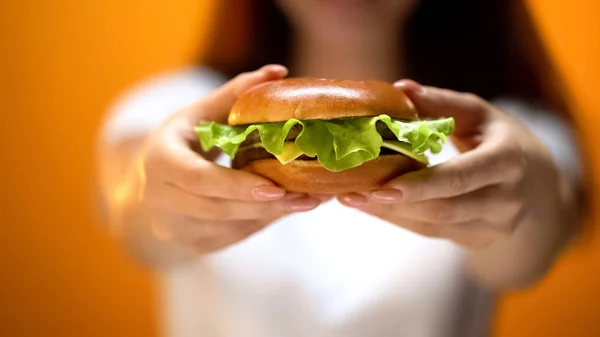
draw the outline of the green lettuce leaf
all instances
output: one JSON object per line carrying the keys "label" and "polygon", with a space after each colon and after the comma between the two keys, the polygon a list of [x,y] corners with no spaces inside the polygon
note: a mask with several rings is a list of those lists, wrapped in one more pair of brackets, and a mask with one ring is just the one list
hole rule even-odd
{"label": "green lettuce leaf", "polygon": [[[282,155],[287,136],[292,127],[298,124],[302,125],[302,130],[295,140],[296,146],[307,156],[316,158],[322,166],[331,171],[337,172],[358,166],[365,162],[376,158],[379,154],[382,146],[386,147],[409,156],[424,163],[428,163],[424,153],[429,150],[433,153],[439,153],[448,136],[454,131],[454,120],[450,118],[436,120],[416,121],[406,121],[393,119],[385,114],[376,117],[360,118],[345,118],[326,121],[316,120],[301,121],[296,119],[291,119],[285,122],[256,124],[247,126],[232,126],[219,124],[212,122],[203,122],[195,128],[203,150],[207,151],[214,147],[218,147],[231,158],[235,157],[236,152],[249,134],[255,131],[259,132],[262,148],[274,155]],[[375,128],[378,121],[384,122],[397,138],[398,142],[385,142]]]}

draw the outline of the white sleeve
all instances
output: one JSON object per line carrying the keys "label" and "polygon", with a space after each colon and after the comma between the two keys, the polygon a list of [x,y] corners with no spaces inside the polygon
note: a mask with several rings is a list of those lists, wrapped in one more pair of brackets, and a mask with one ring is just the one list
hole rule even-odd
{"label": "white sleeve", "polygon": [[169,115],[178,110],[193,103],[215,89],[226,81],[224,77],[208,68],[189,68],[174,72],[160,75],[152,78],[134,87],[119,97],[109,110],[100,131],[100,141],[111,143],[133,136],[147,133],[162,123]]}
{"label": "white sleeve", "polygon": [[558,168],[563,172],[578,180],[582,179],[582,172],[581,155],[576,135],[576,130],[560,117],[547,111],[532,106],[520,101],[508,99],[503,99],[494,102],[495,106],[514,117],[531,130],[548,148]]}

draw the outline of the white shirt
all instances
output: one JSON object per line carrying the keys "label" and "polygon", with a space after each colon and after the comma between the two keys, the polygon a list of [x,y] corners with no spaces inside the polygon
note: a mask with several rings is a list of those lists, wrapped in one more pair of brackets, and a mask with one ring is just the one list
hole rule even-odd
{"label": "white shirt", "polygon": [[[161,318],[165,337],[339,337],[472,337],[485,335],[494,297],[484,292],[463,275],[462,249],[448,241],[423,237],[356,210],[345,207],[335,201],[331,201],[310,212],[288,216],[241,242],[189,264],[176,267],[160,275]],[[206,68],[195,68],[160,76],[139,86],[120,99],[109,114],[101,135],[104,141],[115,141],[139,133],[146,133],[177,109],[189,105],[226,81],[222,76]],[[567,127],[549,114],[536,113],[523,104],[512,100],[498,100],[495,104],[520,119],[548,144],[563,169],[579,173],[577,148]],[[451,143],[438,155],[430,158],[433,164],[442,162],[457,154]],[[221,160],[219,164],[228,165],[228,160]]]}

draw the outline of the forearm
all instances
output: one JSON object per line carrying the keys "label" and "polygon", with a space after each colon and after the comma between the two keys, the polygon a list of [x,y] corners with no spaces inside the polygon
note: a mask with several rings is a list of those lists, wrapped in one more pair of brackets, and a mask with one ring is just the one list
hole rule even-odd
{"label": "forearm", "polygon": [[152,267],[166,267],[189,260],[195,257],[193,253],[177,245],[163,240],[159,240],[153,231],[152,224],[153,219],[140,201],[139,194],[143,186],[140,175],[136,170],[138,154],[144,141],[143,136],[138,138],[121,141],[113,145],[104,144],[100,151],[99,166],[100,170],[99,182],[102,201],[106,206],[102,216],[116,238],[121,241],[129,253],[137,259]]}
{"label": "forearm", "polygon": [[470,271],[482,285],[495,290],[508,290],[526,287],[538,281],[548,270],[556,258],[574,237],[581,227],[582,217],[579,210],[582,203],[579,182],[564,175],[560,178],[559,187],[559,192],[556,196],[563,210],[559,213],[563,216],[561,221],[547,221],[544,217],[544,205],[535,206],[541,208],[543,212],[535,212],[536,216],[525,217],[515,232],[507,238],[496,242],[485,249],[467,251],[467,265]]}

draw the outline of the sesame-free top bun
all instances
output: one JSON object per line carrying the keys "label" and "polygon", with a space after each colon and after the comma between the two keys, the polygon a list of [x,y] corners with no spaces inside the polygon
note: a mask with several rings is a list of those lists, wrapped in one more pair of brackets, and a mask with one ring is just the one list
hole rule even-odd
{"label": "sesame-free top bun", "polygon": [[337,80],[310,78],[288,78],[263,83],[253,87],[240,95],[230,112],[228,120],[229,125],[239,125],[256,123],[281,122],[293,118],[301,120],[326,120],[338,118],[357,117],[368,117],[386,114],[393,118],[411,120],[418,120],[418,115],[412,103],[404,93],[389,83],[377,81],[363,81]]}

